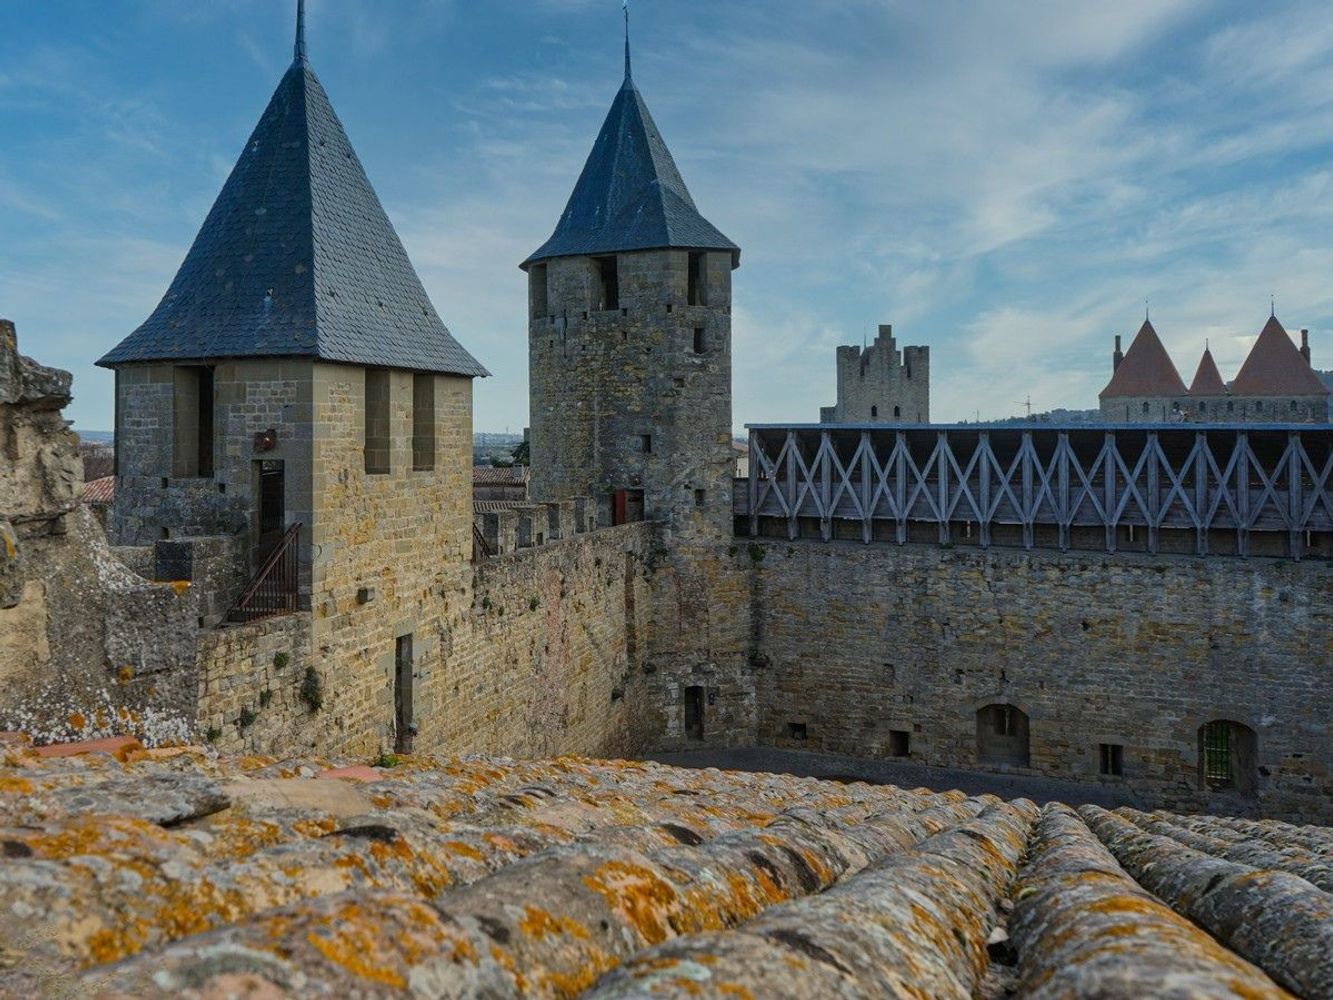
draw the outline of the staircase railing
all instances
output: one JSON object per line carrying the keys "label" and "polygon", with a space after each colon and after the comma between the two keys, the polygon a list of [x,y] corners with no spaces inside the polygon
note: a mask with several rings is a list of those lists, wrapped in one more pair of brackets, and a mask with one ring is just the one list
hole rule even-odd
{"label": "staircase railing", "polygon": [[493,554],[489,544],[484,535],[474,522],[473,527],[473,545],[472,562],[477,563],[489,557]]}
{"label": "staircase railing", "polygon": [[235,623],[248,623],[275,616],[292,613],[298,610],[299,586],[299,534],[302,524],[296,523],[291,526],[266,559],[242,595],[227,615],[227,621]]}

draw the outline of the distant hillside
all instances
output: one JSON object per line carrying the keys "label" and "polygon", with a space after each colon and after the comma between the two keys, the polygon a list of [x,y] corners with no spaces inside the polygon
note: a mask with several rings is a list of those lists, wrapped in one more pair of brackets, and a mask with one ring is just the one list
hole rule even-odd
{"label": "distant hillside", "polygon": [[1333,393],[1333,370],[1329,371],[1316,371],[1316,373],[1330,390]]}
{"label": "distant hillside", "polygon": [[80,440],[86,443],[107,444],[114,444],[114,432],[110,431],[86,430],[75,428]]}

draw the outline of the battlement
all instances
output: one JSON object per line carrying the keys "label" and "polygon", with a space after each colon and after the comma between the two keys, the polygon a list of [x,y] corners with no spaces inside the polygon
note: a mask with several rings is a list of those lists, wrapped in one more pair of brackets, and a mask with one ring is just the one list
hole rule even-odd
{"label": "battlement", "polygon": [[822,407],[820,413],[820,423],[896,423],[929,421],[929,346],[909,345],[898,349],[890,324],[879,325],[875,341],[867,346],[843,345],[836,348],[837,386],[837,403],[832,407]]}

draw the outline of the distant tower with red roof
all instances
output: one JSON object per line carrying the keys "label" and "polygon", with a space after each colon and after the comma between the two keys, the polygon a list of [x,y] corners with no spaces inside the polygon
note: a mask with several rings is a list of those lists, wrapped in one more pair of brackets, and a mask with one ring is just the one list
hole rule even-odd
{"label": "distant tower with red roof", "polygon": [[1151,323],[1146,319],[1127,352],[1121,353],[1119,336],[1115,340],[1112,378],[1099,397],[1102,421],[1116,423],[1207,422],[1286,423],[1328,422],[1330,391],[1311,366],[1308,331],[1302,329],[1299,349],[1274,315],[1270,316],[1233,383],[1225,384],[1210,349],[1206,346],[1190,385],[1187,389]]}

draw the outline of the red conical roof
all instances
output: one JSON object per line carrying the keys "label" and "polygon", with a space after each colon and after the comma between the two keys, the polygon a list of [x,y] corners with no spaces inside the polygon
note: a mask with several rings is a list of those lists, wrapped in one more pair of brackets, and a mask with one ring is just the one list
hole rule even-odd
{"label": "red conical roof", "polygon": [[1232,386],[1233,395],[1258,396],[1321,396],[1329,394],[1329,390],[1313,370],[1280,323],[1273,315],[1264,327]]}
{"label": "red conical roof", "polygon": [[1225,384],[1221,376],[1210,350],[1206,347],[1189,389],[1189,394],[1194,397],[1226,396],[1227,392]]}
{"label": "red conical roof", "polygon": [[1100,394],[1100,398],[1132,397],[1185,396],[1188,390],[1150,322],[1145,320],[1108,385]]}

